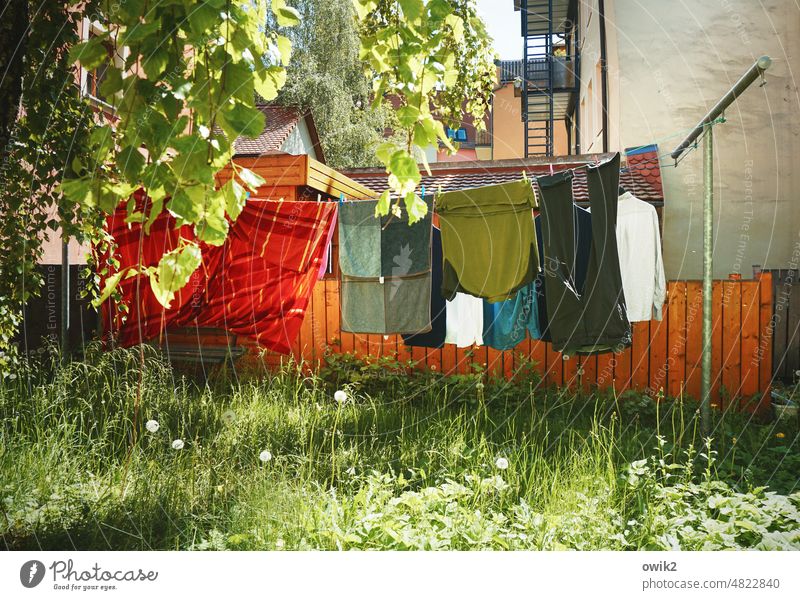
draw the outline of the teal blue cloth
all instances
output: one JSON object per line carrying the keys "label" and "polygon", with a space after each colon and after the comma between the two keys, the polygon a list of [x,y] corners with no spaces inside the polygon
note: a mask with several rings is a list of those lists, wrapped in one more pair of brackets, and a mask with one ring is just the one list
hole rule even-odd
{"label": "teal blue cloth", "polygon": [[539,339],[540,335],[536,297],[535,284],[531,283],[520,289],[514,298],[499,302],[492,303],[484,300],[484,327],[483,338],[484,344],[498,350],[511,350],[526,338],[526,333],[530,333],[531,339]]}

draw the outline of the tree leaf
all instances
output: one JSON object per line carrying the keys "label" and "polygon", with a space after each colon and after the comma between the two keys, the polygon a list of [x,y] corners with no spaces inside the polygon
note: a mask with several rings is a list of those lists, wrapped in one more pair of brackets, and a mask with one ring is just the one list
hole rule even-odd
{"label": "tree leaf", "polygon": [[427,204],[413,192],[409,192],[405,195],[404,200],[409,218],[409,226],[424,218],[428,210]]}
{"label": "tree leaf", "polygon": [[236,220],[246,204],[247,194],[244,188],[233,178],[223,185],[222,189],[225,200],[225,209],[229,217],[233,220]]}
{"label": "tree leaf", "polygon": [[198,245],[193,243],[187,243],[163,255],[159,262],[157,267],[150,275],[151,288],[156,298],[162,306],[169,308],[176,292],[184,287],[201,263],[202,257],[201,251]]}
{"label": "tree leaf", "polygon": [[98,36],[89,39],[89,40],[75,45],[70,49],[68,57],[71,63],[79,62],[85,69],[91,70],[101,65],[108,57],[108,50],[104,43],[104,37]]}
{"label": "tree leaf", "polygon": [[380,196],[376,204],[375,213],[375,217],[383,216],[388,214],[390,206],[390,194],[389,190],[385,190]]}
{"label": "tree leaf", "polygon": [[401,7],[406,18],[412,21],[416,21],[424,12],[424,5],[422,0],[399,0]]}
{"label": "tree leaf", "polygon": [[276,35],[276,43],[281,59],[281,61],[284,66],[288,66],[290,62],[292,51],[292,44],[291,39],[287,37],[282,35]]}
{"label": "tree leaf", "polygon": [[396,112],[397,117],[401,125],[406,128],[411,127],[418,119],[420,115],[420,110],[413,106],[401,106]]}
{"label": "tree leaf", "polygon": [[286,73],[285,69],[275,66],[265,68],[256,70],[254,77],[254,87],[256,92],[268,101],[272,100],[277,97],[279,91],[284,85],[286,81]]}
{"label": "tree leaf", "polygon": [[255,191],[265,183],[265,179],[253,171],[245,168],[240,168],[237,172],[238,177],[245,183],[245,185],[253,191]]}

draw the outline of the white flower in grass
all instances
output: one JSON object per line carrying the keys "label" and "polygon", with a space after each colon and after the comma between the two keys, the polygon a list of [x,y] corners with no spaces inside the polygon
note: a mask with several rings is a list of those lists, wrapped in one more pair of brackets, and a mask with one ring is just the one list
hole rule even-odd
{"label": "white flower in grass", "polygon": [[268,450],[264,450],[259,454],[259,458],[262,462],[266,463],[272,460],[272,454]]}
{"label": "white flower in grass", "polygon": [[495,465],[498,469],[502,470],[506,470],[509,466],[509,462],[506,458],[502,457],[500,457],[496,459]]}
{"label": "white flower in grass", "polygon": [[234,411],[229,409],[222,413],[221,418],[222,422],[228,425],[232,424],[236,419],[236,415]]}
{"label": "white flower in grass", "polygon": [[341,390],[337,390],[334,394],[334,400],[340,404],[346,403],[347,399],[347,395],[345,391]]}
{"label": "white flower in grass", "polygon": [[145,428],[151,433],[155,433],[159,430],[160,426],[159,422],[153,419],[146,421]]}
{"label": "white flower in grass", "polygon": [[182,450],[184,447],[184,441],[181,439],[175,439],[172,443],[171,445],[174,450]]}
{"label": "white flower in grass", "polygon": [[275,543],[275,547],[279,550],[283,550],[285,546],[285,542],[282,538],[278,538]]}

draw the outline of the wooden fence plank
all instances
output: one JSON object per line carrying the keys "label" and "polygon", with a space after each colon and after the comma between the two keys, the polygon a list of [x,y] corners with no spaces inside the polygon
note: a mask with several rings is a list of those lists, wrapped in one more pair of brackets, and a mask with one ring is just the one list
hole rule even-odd
{"label": "wooden fence plank", "polygon": [[[669,311],[664,312],[662,321],[650,321],[650,347],[649,386],[651,393],[656,394],[666,389],[667,384],[667,346]],[[672,290],[668,288],[668,295]],[[669,294],[666,301],[669,302]]]}
{"label": "wooden fence plank", "polygon": [[701,360],[702,356],[702,283],[697,281],[689,281],[687,285],[687,292],[686,301],[687,305],[686,342],[686,378],[685,388],[687,396],[696,400],[700,399],[702,380]]}
{"label": "wooden fence plank", "polygon": [[547,346],[547,384],[559,386],[563,385],[563,358],[561,353],[553,350],[552,344],[548,343]]}
{"label": "wooden fence plank", "polygon": [[[800,368],[800,293],[791,293],[788,299],[787,306],[787,331],[786,352],[784,360],[784,369],[785,377],[793,380],[795,372]],[[792,285],[791,290],[793,291],[794,285]]]}
{"label": "wooden fence plank", "polygon": [[312,295],[313,318],[312,325],[313,349],[313,364],[315,368],[319,366],[323,360],[325,349],[327,345],[327,320],[324,282],[317,281],[313,288]]}
{"label": "wooden fence plank", "polygon": [[631,348],[626,348],[621,352],[613,354],[614,372],[614,389],[619,395],[629,389],[632,371],[632,352]]}
{"label": "wooden fence plank", "polygon": [[491,378],[499,378],[503,376],[503,357],[502,352],[492,348],[487,348],[487,372]]}
{"label": "wooden fence plank", "polygon": [[445,344],[442,349],[441,364],[441,372],[447,374],[451,374],[454,372],[456,365],[456,346],[453,344]]}
{"label": "wooden fence plank", "polygon": [[728,406],[739,393],[741,364],[741,283],[737,281],[723,281],[723,320],[722,343],[722,383],[724,390],[723,396],[720,400],[720,407],[727,410]]}
{"label": "wooden fence plank", "polygon": [[773,347],[772,338],[774,326],[773,312],[773,284],[771,274],[762,272],[759,279],[760,285],[759,293],[760,299],[760,316],[759,320],[760,330],[759,353],[759,389],[761,393],[761,400],[756,409],[760,414],[769,410],[771,400],[770,391],[773,374]]}
{"label": "wooden fence plank", "polygon": [[604,353],[596,356],[596,374],[594,382],[599,390],[606,390],[614,386],[614,373],[616,357],[613,353]]}
{"label": "wooden fence plank", "polygon": [[[545,384],[578,386],[577,370],[580,366],[582,390],[615,388],[618,394],[629,388],[640,389],[650,388],[654,394],[661,388],[672,397],[683,391],[698,399],[700,390],[702,307],[701,282],[671,282],[663,321],[632,323],[633,346],[620,355],[574,356],[567,361],[547,343],[535,340],[526,340],[510,351],[500,352],[487,347],[457,348],[450,343],[442,349],[413,348],[404,346],[399,335],[353,334],[341,332],[339,305],[339,281],[330,277],[318,282],[314,288],[307,313],[292,351],[298,361],[305,359],[310,366],[323,358],[326,348],[331,347],[335,351],[354,352],[359,356],[397,356],[400,361],[412,361],[418,368],[431,368],[447,373],[471,373],[475,363],[497,377],[512,378],[528,360],[533,360]],[[768,390],[772,375],[772,353],[773,289],[770,274],[766,271],[757,282],[715,282],[712,302],[714,306],[712,380],[712,402],[719,405],[719,390],[723,385],[728,391],[754,397],[756,408],[765,409],[769,404]],[[800,329],[800,301],[794,325]]]}
{"label": "wooden fence plank", "polygon": [[645,390],[649,384],[649,359],[650,325],[649,321],[637,322],[632,323],[633,337],[631,352],[631,388],[638,390]]}
{"label": "wooden fence plank", "polygon": [[788,328],[788,301],[789,297],[787,293],[791,288],[792,279],[788,279],[788,286],[784,285],[790,275],[788,270],[779,270],[774,274],[762,273],[762,282],[763,276],[769,274],[771,278],[772,296],[773,306],[772,310],[774,314],[772,331],[773,349],[773,359],[775,366],[773,373],[778,379],[790,379],[791,375],[786,367],[785,360],[788,338],[787,334]]}
{"label": "wooden fence plank", "polygon": [[325,307],[327,326],[327,343],[339,351],[341,351],[341,341],[340,318],[338,299],[339,297],[339,288],[337,279],[327,279],[324,281],[325,291]]}
{"label": "wooden fence plank", "polygon": [[757,394],[759,381],[758,350],[760,303],[759,294],[759,281],[746,281],[741,284],[742,291],[741,300],[741,369],[740,373],[742,404],[749,404],[753,396]]}
{"label": "wooden fence plank", "polygon": [[685,380],[686,336],[686,283],[678,281],[671,284],[671,291],[667,308],[669,312],[668,321],[668,382],[666,393],[672,397],[679,397],[682,393]]}
{"label": "wooden fence plank", "polygon": [[580,367],[582,372],[580,376],[581,385],[583,390],[588,393],[597,385],[597,371],[598,359],[597,355],[581,356],[581,363]]}

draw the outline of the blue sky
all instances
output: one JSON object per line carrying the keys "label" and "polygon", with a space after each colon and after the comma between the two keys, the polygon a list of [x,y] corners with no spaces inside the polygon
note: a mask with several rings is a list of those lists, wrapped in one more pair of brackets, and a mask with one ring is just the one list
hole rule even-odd
{"label": "blue sky", "polygon": [[478,12],[487,25],[488,31],[494,40],[494,46],[501,59],[522,59],[523,43],[520,33],[520,13],[514,10],[514,0],[476,0]]}

